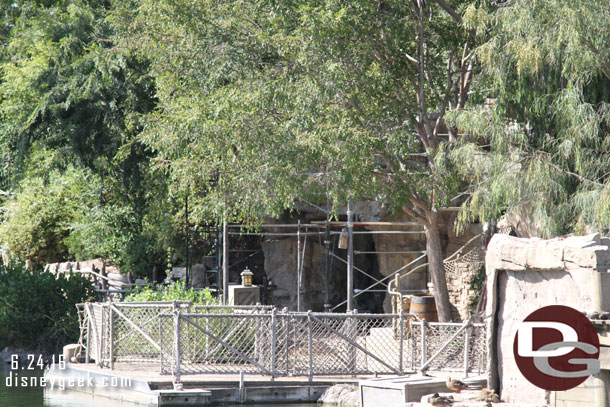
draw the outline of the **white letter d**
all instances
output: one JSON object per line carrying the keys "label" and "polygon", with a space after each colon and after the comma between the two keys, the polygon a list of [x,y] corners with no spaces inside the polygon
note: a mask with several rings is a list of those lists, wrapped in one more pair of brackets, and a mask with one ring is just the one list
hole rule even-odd
{"label": "white letter d", "polygon": [[549,328],[561,332],[563,340],[556,342],[578,342],[578,333],[570,326],[559,322],[537,321],[527,321],[522,322],[518,330],[518,354],[523,357],[552,357],[561,356],[569,353],[575,348],[571,346],[560,347],[554,350],[546,351],[537,351],[533,350],[533,332],[534,328]]}

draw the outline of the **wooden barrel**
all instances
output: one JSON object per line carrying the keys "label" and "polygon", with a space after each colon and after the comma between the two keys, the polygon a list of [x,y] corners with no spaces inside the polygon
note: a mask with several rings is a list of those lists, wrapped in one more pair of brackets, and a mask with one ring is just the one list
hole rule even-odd
{"label": "wooden barrel", "polygon": [[425,318],[427,322],[438,322],[438,317],[434,297],[432,296],[427,296],[417,297],[415,296],[411,298],[410,310],[409,313],[414,315],[420,320]]}

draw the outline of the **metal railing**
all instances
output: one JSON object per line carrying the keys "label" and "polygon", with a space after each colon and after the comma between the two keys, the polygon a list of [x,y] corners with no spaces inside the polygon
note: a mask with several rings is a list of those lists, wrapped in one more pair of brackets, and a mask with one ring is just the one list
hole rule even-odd
{"label": "metal railing", "polygon": [[487,358],[484,324],[462,323],[440,323],[421,321],[408,314],[304,313],[282,311],[266,306],[195,306],[190,302],[175,302],[146,303],[90,303],[78,305],[81,318],[81,343],[85,349],[86,362],[93,360],[100,366],[113,368],[116,362],[128,362],[134,364],[156,364],[161,374],[173,374],[178,382],[183,375],[211,373],[252,373],[279,376],[294,376],[381,374],[403,374],[411,372],[439,370],[460,371],[464,373],[484,372]]}

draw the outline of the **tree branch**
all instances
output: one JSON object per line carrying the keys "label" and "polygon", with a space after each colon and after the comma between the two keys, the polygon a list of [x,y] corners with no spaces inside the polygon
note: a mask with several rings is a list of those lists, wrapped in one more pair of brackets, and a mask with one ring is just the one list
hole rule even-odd
{"label": "tree branch", "polygon": [[459,23],[463,22],[462,21],[462,17],[450,6],[443,0],[433,0],[438,3],[441,8],[442,8]]}

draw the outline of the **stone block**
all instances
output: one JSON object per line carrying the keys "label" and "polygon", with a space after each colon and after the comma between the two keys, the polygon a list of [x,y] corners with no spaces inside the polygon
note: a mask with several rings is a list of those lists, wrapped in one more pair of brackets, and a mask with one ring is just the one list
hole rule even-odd
{"label": "stone block", "polygon": [[256,286],[230,285],[229,286],[229,305],[255,305],[260,302],[260,287]]}

